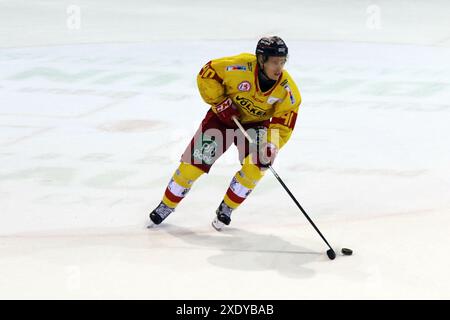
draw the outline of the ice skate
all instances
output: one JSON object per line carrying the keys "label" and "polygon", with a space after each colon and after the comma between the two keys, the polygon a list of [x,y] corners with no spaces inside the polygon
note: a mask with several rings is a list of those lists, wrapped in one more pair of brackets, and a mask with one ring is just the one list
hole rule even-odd
{"label": "ice skate", "polygon": [[231,214],[233,209],[231,208],[222,201],[222,202],[219,207],[216,211],[216,216],[214,220],[212,221],[212,225],[217,231],[221,231],[225,225],[229,225],[231,221]]}
{"label": "ice skate", "polygon": [[156,226],[157,225],[158,225],[170,215],[175,209],[169,207],[162,202],[161,202],[156,209],[155,209],[151,212],[149,216],[150,218],[150,223],[147,227],[147,228],[151,228]]}

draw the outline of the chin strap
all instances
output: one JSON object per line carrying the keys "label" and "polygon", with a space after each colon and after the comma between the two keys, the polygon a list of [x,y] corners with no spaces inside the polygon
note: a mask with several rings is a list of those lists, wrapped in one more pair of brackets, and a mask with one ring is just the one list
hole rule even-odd
{"label": "chin strap", "polygon": [[258,73],[263,74],[261,75],[265,78],[263,80],[267,81],[271,80],[266,74],[264,70],[264,67],[260,65],[259,61],[258,64]]}
{"label": "chin strap", "polygon": [[272,87],[276,82],[276,81],[271,79],[265,74],[264,69],[259,66],[259,64],[258,63],[259,68],[258,69],[258,74],[259,84],[262,91],[266,91]]}

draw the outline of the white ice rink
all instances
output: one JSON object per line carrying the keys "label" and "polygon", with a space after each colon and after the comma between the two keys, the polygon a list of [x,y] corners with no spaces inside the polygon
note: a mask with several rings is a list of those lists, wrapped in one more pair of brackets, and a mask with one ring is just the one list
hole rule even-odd
{"label": "white ice rink", "polygon": [[[0,0],[0,298],[56,299],[450,299],[450,26],[448,1],[247,1],[131,1],[108,0],[34,1]],[[269,171],[245,203],[234,213],[232,225],[220,234],[209,225],[238,165],[236,150],[231,150],[215,164],[209,175],[201,177],[181,205],[157,230],[146,230],[149,211],[157,205],[183,151],[208,108],[197,92],[196,75],[204,63],[213,58],[253,51],[259,37],[271,34],[282,36],[289,46],[290,56],[286,67],[299,86],[303,100],[292,139],[280,153],[273,166],[336,250],[347,246],[356,252],[350,257],[340,255],[332,262],[325,256],[326,246]]]}

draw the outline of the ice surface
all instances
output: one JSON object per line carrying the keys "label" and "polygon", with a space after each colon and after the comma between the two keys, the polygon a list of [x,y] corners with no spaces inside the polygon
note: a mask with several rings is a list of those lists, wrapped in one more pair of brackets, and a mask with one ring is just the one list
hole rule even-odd
{"label": "ice surface", "polygon": [[[205,1],[183,2],[178,0],[161,2],[137,1],[1,1],[0,22],[0,298],[272,299],[385,299],[450,298],[449,260],[448,255],[450,215],[450,23],[447,16],[450,5],[444,1],[409,4],[403,1],[352,1],[336,4],[332,1],[285,1],[283,5],[267,1],[216,3]],[[195,78],[200,67],[211,58],[252,51],[259,36],[278,33],[289,45],[290,57],[286,67],[297,82],[304,98],[292,140],[280,153],[274,167],[336,250],[343,246],[354,249],[354,255],[329,261],[325,254],[327,248],[270,172],[233,217],[232,226],[219,234],[209,225],[235,171],[239,169],[236,150],[231,150],[217,162],[209,175],[201,178],[175,212],[156,230],[145,229],[149,211],[158,203],[184,149],[208,108],[198,94]],[[78,6],[81,14],[80,29],[70,29],[66,22],[71,16],[70,5]],[[371,23],[375,11],[379,19]]]}

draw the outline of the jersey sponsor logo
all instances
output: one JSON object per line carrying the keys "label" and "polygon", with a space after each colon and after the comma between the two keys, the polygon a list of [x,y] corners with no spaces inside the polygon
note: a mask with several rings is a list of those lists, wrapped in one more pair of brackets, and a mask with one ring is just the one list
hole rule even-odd
{"label": "jersey sponsor logo", "polygon": [[218,149],[218,145],[216,141],[215,142],[215,137],[211,137],[204,135],[202,135],[201,139],[197,140],[197,144],[194,148],[193,153],[193,157],[197,159],[202,163],[210,165],[215,161],[215,159]]}
{"label": "jersey sponsor logo", "polygon": [[252,101],[246,98],[238,96],[235,97],[237,104],[243,108],[246,111],[251,114],[256,116],[263,117],[267,115],[267,111],[261,108],[254,105]]}
{"label": "jersey sponsor logo", "polygon": [[274,97],[270,96],[267,101],[267,103],[272,105],[273,104],[279,101],[281,99]]}
{"label": "jersey sponsor logo", "polygon": [[252,189],[247,188],[243,185],[237,181],[236,177],[233,177],[232,181],[230,184],[230,189],[238,196],[242,198],[247,198],[247,196],[251,193]]}
{"label": "jersey sponsor logo", "polygon": [[286,91],[287,91],[292,105],[296,104],[295,103],[295,99],[293,94],[289,86],[286,84],[284,87]]}
{"label": "jersey sponsor logo", "polygon": [[185,196],[189,191],[190,190],[189,188],[185,188],[180,185],[177,183],[172,179],[171,179],[169,183],[168,188],[172,194],[173,194],[178,197],[185,197]]}
{"label": "jersey sponsor logo", "polygon": [[251,85],[249,81],[242,81],[238,86],[238,90],[241,91],[246,92],[250,91],[251,87]]}
{"label": "jersey sponsor logo", "polygon": [[247,67],[242,65],[231,65],[233,66],[228,66],[226,67],[226,71],[232,71],[237,70],[246,71],[247,69]]}

